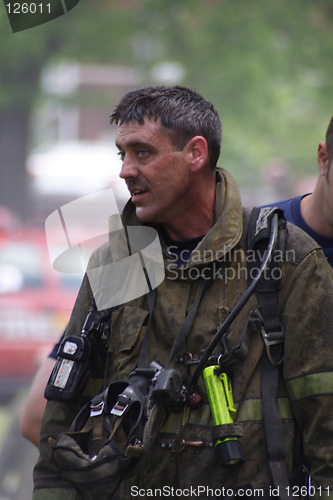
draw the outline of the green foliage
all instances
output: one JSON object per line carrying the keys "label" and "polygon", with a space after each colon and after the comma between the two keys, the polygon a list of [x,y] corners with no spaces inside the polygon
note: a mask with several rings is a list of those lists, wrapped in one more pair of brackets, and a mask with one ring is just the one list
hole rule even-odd
{"label": "green foliage", "polygon": [[213,101],[221,114],[224,126],[224,138],[222,163],[233,171],[240,180],[250,182],[254,171],[264,167],[272,158],[280,157],[286,160],[295,174],[309,172],[314,173],[317,141],[323,139],[329,120],[333,113],[331,102],[331,62],[333,58],[333,40],[330,34],[333,15],[333,4],[325,0],[316,1],[304,0],[246,1],[188,0],[184,2],[147,0],[144,3],[151,42],[157,37],[160,41],[159,58],[177,60],[186,68],[186,76],[183,83],[196,88]]}
{"label": "green foliage", "polygon": [[152,71],[162,61],[178,62],[184,69],[185,76],[181,83],[195,88],[213,102],[222,116],[224,135],[221,163],[233,172],[239,181],[250,184],[257,181],[254,173],[264,168],[272,158],[280,158],[287,162],[295,176],[301,173],[316,173],[315,154],[318,141],[324,139],[325,130],[332,114],[332,78],[333,42],[331,31],[333,16],[333,3],[329,0],[252,0],[167,0],[81,0],[78,5],[67,14],[45,25],[15,34],[11,33],[4,9],[0,9],[0,110],[16,105],[29,106],[34,103],[39,91],[37,83],[41,68],[47,63],[58,60],[76,60],[80,62],[131,65],[140,71],[147,84],[155,83]]}
{"label": "green foliage", "polygon": [[30,105],[32,100],[38,95],[39,89],[36,81],[44,64],[59,59],[74,59],[79,61],[113,63],[126,61],[131,64],[131,47],[129,43],[122,43],[122,38],[129,39],[132,28],[132,14],[126,9],[115,8],[115,12],[110,12],[105,2],[95,2],[91,0],[86,0],[80,2],[72,11],[46,24],[13,34],[4,8],[0,9],[0,59],[1,65],[0,88],[0,108],[9,107],[15,104]]}

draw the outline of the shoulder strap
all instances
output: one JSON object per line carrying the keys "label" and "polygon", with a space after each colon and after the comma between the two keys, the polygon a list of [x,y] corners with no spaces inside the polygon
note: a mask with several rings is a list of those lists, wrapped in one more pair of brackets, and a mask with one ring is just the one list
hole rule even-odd
{"label": "shoulder strap", "polygon": [[[278,298],[278,292],[281,287],[282,273],[280,267],[280,259],[278,253],[279,238],[278,237],[276,247],[273,251],[272,256],[256,288],[257,295],[262,315],[262,333],[265,344],[267,355],[272,364],[279,365],[283,359],[284,329],[279,317]],[[269,238],[270,230],[270,226],[273,214],[277,213],[279,217],[279,230],[285,222],[281,209],[268,207],[266,208],[254,208],[251,213],[249,223],[247,249],[249,258],[248,261],[248,273],[250,284],[256,269],[258,269],[265,255]]]}
{"label": "shoulder strap", "polygon": [[[278,244],[267,267],[267,272],[261,277],[256,290],[262,318],[261,331],[266,348],[261,361],[261,380],[264,424],[269,465],[274,486],[280,488],[280,499],[287,498],[288,479],[282,422],[277,406],[277,402],[279,378],[279,366],[283,360],[283,352],[285,331],[279,317],[278,300],[278,292],[281,286],[281,271],[279,263],[280,259],[277,258]],[[283,211],[276,208],[254,208],[251,213],[248,234],[248,251],[252,252],[254,258],[249,259],[248,266],[250,280],[252,270],[259,265],[267,246],[271,218],[274,213],[278,213],[279,219],[279,229],[284,223]]]}

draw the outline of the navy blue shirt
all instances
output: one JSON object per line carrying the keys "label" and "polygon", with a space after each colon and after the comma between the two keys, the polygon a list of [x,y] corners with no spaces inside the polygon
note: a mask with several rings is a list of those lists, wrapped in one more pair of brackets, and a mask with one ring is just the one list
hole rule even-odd
{"label": "navy blue shirt", "polygon": [[329,264],[333,267],[333,238],[323,236],[316,232],[311,228],[307,224],[302,216],[300,207],[301,199],[307,195],[302,195],[297,197],[275,203],[270,204],[264,206],[275,206],[283,210],[285,216],[287,220],[301,228],[304,231],[321,246],[328,260]]}
{"label": "navy blue shirt", "polygon": [[182,267],[186,265],[191,253],[197,246],[204,236],[200,236],[189,240],[182,241],[178,241],[174,240],[165,233],[164,232],[163,237],[165,242],[168,248],[168,250],[172,258],[178,267]]}

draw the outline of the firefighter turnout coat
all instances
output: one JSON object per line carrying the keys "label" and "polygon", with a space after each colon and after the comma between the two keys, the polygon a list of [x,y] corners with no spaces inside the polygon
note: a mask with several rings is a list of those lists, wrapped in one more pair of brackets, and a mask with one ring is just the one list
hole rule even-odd
{"label": "firefighter turnout coat", "polygon": [[[283,364],[279,367],[280,377],[277,405],[282,421],[287,472],[290,476],[297,465],[299,450],[303,448],[303,460],[311,472],[311,480],[318,498],[333,492],[333,274],[322,251],[315,242],[298,228],[288,223],[279,237],[282,284],[278,295],[279,315],[285,331]],[[202,376],[198,382],[197,392],[203,397],[203,404],[194,410],[185,405],[180,411],[170,413],[145,455],[143,467],[138,467],[122,481],[114,497],[123,500],[136,497],[170,496],[172,492],[187,498],[191,494],[199,498],[228,497],[231,490],[261,489],[267,492],[273,485],[268,463],[262,404],[260,361],[265,350],[262,332],[254,329],[249,339],[247,355],[232,364],[230,377],[236,411],[231,429],[238,437],[241,443],[244,460],[228,467],[221,466],[214,449],[215,436],[210,409]],[[165,279],[158,287],[149,336],[148,359],[167,365],[174,340],[186,317],[198,298],[206,268],[211,270],[212,282],[201,298],[190,332],[171,364],[188,384],[196,365],[185,361],[198,359],[220,326],[248,287],[247,248],[246,236],[249,217],[242,207],[237,186],[229,173],[222,169],[217,169],[215,224],[192,252],[185,267],[177,267],[172,249],[166,247],[161,238],[164,253]],[[106,359],[95,366],[79,402],[48,401],[42,424],[40,443],[40,456],[34,470],[34,499],[79,499],[70,482],[61,478],[53,461],[49,440],[68,430],[78,410],[103,387],[118,380],[126,380],[135,368],[145,334],[149,313],[146,295],[116,307],[112,315]],[[92,298],[89,280],[85,276],[65,335],[80,335]],[[239,343],[252,311],[259,307],[255,292],[232,324],[225,338],[224,349],[230,351]],[[102,269],[109,256],[108,244],[93,253],[90,266]],[[135,215],[135,208],[130,201],[123,211],[123,225],[138,225]]]}

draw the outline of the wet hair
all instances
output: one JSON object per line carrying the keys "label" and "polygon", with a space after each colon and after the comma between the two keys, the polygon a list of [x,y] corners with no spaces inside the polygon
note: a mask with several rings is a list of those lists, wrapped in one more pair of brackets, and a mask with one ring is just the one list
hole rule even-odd
{"label": "wet hair", "polygon": [[326,146],[329,163],[332,163],[333,159],[333,115],[328,126],[326,134]]}
{"label": "wet hair", "polygon": [[118,125],[130,122],[144,123],[144,118],[157,120],[169,136],[175,149],[181,151],[192,137],[199,135],[206,139],[211,167],[215,168],[220,154],[222,135],[222,125],[218,114],[213,105],[196,92],[188,88],[180,86],[151,86],[131,91],[124,96],[111,114],[110,121]]}

